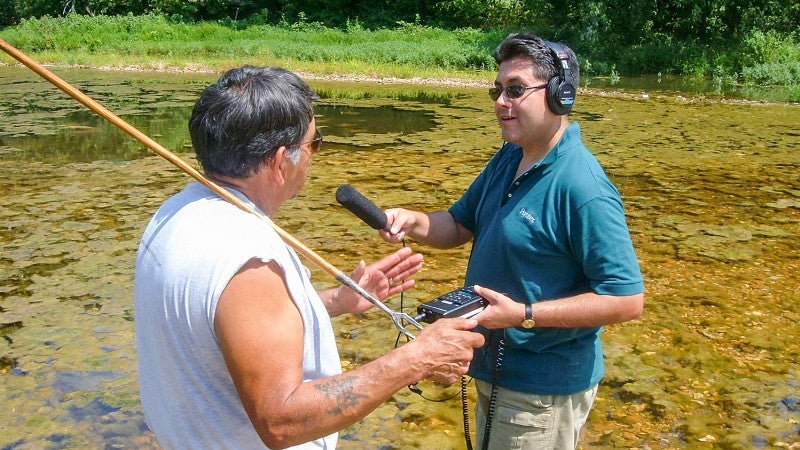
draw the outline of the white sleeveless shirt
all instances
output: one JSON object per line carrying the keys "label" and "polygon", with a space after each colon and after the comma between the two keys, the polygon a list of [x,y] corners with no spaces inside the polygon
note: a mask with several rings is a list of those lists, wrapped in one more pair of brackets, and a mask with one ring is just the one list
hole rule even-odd
{"label": "white sleeveless shirt", "polygon": [[[269,225],[254,215],[243,212],[196,181],[171,198],[159,209],[146,228],[137,253],[134,284],[135,318],[141,400],[148,425],[164,448],[219,448],[242,449],[265,448],[244,410],[226,367],[214,330],[214,319],[218,299],[230,280],[248,260],[274,261],[283,269],[289,292],[302,317],[304,328],[303,368],[305,381],[316,379],[341,373],[341,366],[329,315],[309,279],[309,271]],[[334,434],[294,448],[311,449],[334,449],[338,434]],[[263,358],[281,357],[281,349],[276,349]],[[231,190],[239,198],[252,205],[241,193]]]}

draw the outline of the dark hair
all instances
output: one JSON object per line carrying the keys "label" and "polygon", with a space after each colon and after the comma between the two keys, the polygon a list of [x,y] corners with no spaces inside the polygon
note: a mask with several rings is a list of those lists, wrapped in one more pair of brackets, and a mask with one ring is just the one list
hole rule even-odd
{"label": "dark hair", "polygon": [[[531,62],[533,74],[536,78],[546,82],[559,73],[556,64],[560,64],[553,52],[544,40],[530,33],[512,33],[501,42],[493,53],[493,58],[498,65],[504,62],[517,58],[524,58]],[[575,53],[567,45],[558,43],[569,54],[568,63],[572,76],[572,84],[577,87],[579,83],[579,65]]]}
{"label": "dark hair", "polygon": [[226,72],[216,83],[206,88],[194,107],[189,123],[189,127],[192,143],[199,162],[207,174],[241,178],[252,175],[281,146],[290,146],[299,142],[306,133],[313,118],[313,104],[318,98],[317,94],[295,74],[281,68],[244,66]]}

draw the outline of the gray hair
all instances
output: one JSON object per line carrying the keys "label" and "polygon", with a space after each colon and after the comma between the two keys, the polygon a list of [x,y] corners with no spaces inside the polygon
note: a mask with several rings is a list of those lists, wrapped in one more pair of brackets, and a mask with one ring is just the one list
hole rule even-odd
{"label": "gray hair", "polygon": [[314,117],[313,104],[318,98],[317,94],[295,74],[281,68],[244,66],[225,72],[217,82],[206,88],[194,107],[189,123],[189,127],[192,143],[199,162],[207,174],[239,178],[244,178],[256,173],[261,165],[274,155],[275,151],[282,146],[288,146],[287,157],[293,164],[299,163],[300,149],[295,145],[305,136]]}

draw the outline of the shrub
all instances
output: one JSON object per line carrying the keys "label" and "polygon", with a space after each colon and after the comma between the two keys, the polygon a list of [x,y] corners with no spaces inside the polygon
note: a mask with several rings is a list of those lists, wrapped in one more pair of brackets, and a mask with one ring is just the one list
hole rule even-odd
{"label": "shrub", "polygon": [[800,61],[796,60],[776,63],[759,64],[742,69],[742,77],[747,84],[771,85],[800,86]]}
{"label": "shrub", "polygon": [[800,44],[790,37],[782,36],[774,32],[763,32],[755,30],[748,35],[737,54],[742,55],[739,62],[743,79],[748,83],[758,84],[800,85]]}

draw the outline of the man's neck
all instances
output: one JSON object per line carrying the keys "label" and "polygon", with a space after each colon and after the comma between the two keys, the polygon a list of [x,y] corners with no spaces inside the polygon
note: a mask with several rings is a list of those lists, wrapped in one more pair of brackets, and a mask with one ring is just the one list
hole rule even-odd
{"label": "man's neck", "polygon": [[523,154],[522,162],[532,165],[542,160],[549,152],[558,143],[570,122],[564,118],[554,123],[549,130],[544,130],[539,134],[538,139],[534,139],[527,144],[522,146]]}
{"label": "man's neck", "polygon": [[269,189],[262,186],[270,186],[270,183],[262,183],[258,180],[266,174],[261,171],[246,178],[236,178],[221,176],[209,176],[209,178],[219,185],[237,190],[250,200],[254,205],[268,216],[272,217],[278,210],[280,203]]}

